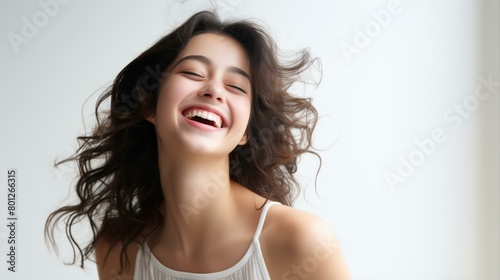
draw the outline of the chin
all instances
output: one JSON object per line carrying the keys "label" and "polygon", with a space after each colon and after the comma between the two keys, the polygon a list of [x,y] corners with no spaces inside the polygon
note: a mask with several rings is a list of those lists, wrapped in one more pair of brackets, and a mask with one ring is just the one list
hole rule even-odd
{"label": "chin", "polygon": [[198,155],[206,155],[223,156],[223,155],[227,156],[229,153],[229,151],[221,150],[220,147],[215,147],[208,142],[206,143],[202,143],[198,142],[196,143],[185,143],[185,151],[188,153]]}

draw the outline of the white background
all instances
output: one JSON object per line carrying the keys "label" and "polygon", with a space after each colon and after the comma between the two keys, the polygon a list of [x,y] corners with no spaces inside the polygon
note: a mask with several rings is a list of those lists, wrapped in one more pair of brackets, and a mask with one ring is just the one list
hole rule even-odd
{"label": "white background", "polygon": [[[321,215],[333,228],[341,243],[350,269],[355,279],[364,280],[487,280],[500,279],[499,212],[499,85],[491,88],[489,96],[472,107],[479,76],[499,81],[498,70],[499,2],[491,0],[399,0],[357,0],[306,1],[222,0],[214,3],[222,17],[255,18],[269,30],[283,50],[292,51],[307,47],[323,62],[323,79],[318,88],[297,86],[298,92],[312,97],[322,117],[315,138],[324,162],[314,192],[314,178],[317,161],[308,157],[301,162],[299,177],[306,189],[295,206]],[[75,138],[84,132],[83,119],[88,131],[92,126],[92,112],[96,98],[124,66],[158,39],[197,11],[212,6],[188,0],[112,1],[25,1],[0,1],[0,45],[1,123],[0,170],[4,179],[0,183],[0,229],[0,279],[96,279],[95,265],[89,262],[85,272],[77,267],[67,267],[44,245],[43,230],[45,219],[65,198],[72,183],[72,166],[53,169],[54,160],[68,155],[77,147]],[[13,167],[18,169],[18,273],[7,272],[6,258],[7,250],[7,190],[6,170]],[[391,189],[384,175],[387,171],[398,175],[398,166],[413,156],[414,171]],[[415,143],[431,137],[436,128],[447,137],[426,155]],[[376,17],[390,5],[398,7],[385,22],[377,23]],[[470,102],[464,118],[452,111],[456,105],[465,101]],[[39,3],[58,3],[49,15]],[[23,43],[11,43],[12,34],[25,38]],[[341,49],[347,45],[358,50],[349,55]],[[27,23],[34,24],[36,30],[25,31]],[[368,36],[363,45],[358,29]],[[454,121],[444,119],[443,114],[455,117]]]}

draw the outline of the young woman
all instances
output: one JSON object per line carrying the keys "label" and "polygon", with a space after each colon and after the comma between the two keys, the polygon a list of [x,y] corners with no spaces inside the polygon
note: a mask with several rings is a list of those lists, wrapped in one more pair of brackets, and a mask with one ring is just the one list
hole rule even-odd
{"label": "young woman", "polygon": [[[202,12],[195,15],[140,55],[120,72],[111,88],[98,101],[96,112],[98,123],[92,135],[79,137],[81,145],[75,156],[68,159],[78,161],[81,175],[77,183],[78,204],[62,207],[51,214],[46,225],[46,233],[53,243],[53,227],[63,218],[71,242],[81,259],[81,265],[95,254],[100,279],[300,279],[339,280],[350,279],[341,251],[329,226],[316,216],[290,207],[298,185],[294,177],[299,155],[311,151],[311,136],[318,116],[309,99],[292,96],[287,90],[314,61],[306,51],[288,64],[278,61],[276,44],[261,28],[247,21],[222,22],[212,12]],[[83,219],[88,221],[93,233],[91,242],[83,246],[73,231],[75,225]],[[109,96],[111,100],[111,110],[102,114],[98,109]]]}

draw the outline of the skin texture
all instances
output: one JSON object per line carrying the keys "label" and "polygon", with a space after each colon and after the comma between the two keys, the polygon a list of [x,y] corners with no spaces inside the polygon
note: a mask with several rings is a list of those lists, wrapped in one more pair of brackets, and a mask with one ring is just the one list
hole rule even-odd
{"label": "skin texture", "polygon": [[[164,265],[176,270],[203,273],[225,270],[239,261],[247,251],[256,228],[265,199],[229,179],[229,153],[238,145],[248,142],[246,132],[251,110],[252,90],[249,58],[241,45],[233,39],[226,36],[208,33],[193,37],[173,63],[162,83],[155,114],[147,119],[155,125],[157,133],[160,175],[165,202],[160,210],[166,219],[163,228],[148,244],[156,258]],[[282,205],[275,205],[270,208],[260,239],[261,246],[267,267],[272,279],[350,279],[341,251],[329,226],[319,218],[311,214]],[[104,240],[100,240],[96,249],[96,258],[100,279],[132,279],[138,246],[131,246],[127,253],[131,261],[130,269],[118,276],[120,244],[113,247],[105,263],[104,258],[110,248]],[[216,113],[223,118],[223,128],[217,128],[189,121],[182,114],[188,108],[202,108]]]}

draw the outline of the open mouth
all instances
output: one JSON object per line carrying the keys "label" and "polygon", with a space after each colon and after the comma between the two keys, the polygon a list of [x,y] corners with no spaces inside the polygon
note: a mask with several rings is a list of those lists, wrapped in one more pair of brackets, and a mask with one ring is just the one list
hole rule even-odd
{"label": "open mouth", "polygon": [[222,118],[218,115],[212,112],[207,111],[200,109],[193,108],[184,111],[183,114],[187,119],[198,122],[203,124],[212,126],[216,128],[222,128],[223,126]]}

